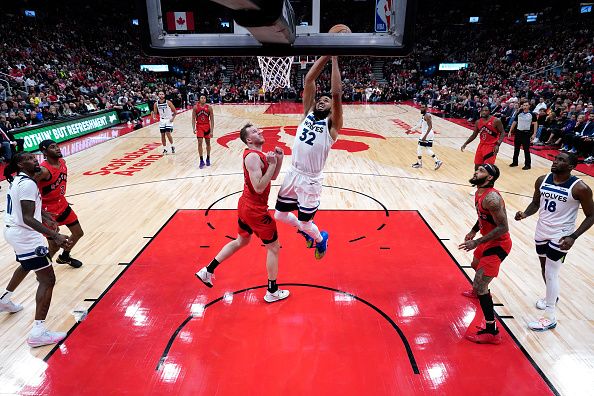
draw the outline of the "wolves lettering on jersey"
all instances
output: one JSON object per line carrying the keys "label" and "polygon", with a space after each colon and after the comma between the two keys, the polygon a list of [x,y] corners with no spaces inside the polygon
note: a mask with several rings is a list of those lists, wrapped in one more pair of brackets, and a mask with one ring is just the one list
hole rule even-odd
{"label": "wolves lettering on jersey", "polygon": [[572,190],[575,185],[581,180],[575,176],[571,176],[566,182],[559,184],[554,183],[553,173],[549,173],[545,178],[539,189],[540,193],[540,201],[539,218],[536,232],[540,235],[553,235],[556,237],[560,237],[571,234],[575,229],[575,224],[580,202],[573,197]]}
{"label": "wolves lettering on jersey", "polygon": [[158,112],[159,110],[159,115],[161,119],[171,119],[173,114],[171,109],[169,106],[167,101],[163,101],[165,102],[157,102]]}
{"label": "wolves lettering on jersey", "polygon": [[329,119],[316,120],[312,111],[305,118],[298,127],[292,150],[292,165],[299,171],[316,175],[321,173],[327,159],[329,151],[334,142],[329,131]]}

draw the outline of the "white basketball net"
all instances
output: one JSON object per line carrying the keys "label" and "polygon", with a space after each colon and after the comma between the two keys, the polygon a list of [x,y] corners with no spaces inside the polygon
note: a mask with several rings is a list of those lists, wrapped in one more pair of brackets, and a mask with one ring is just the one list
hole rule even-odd
{"label": "white basketball net", "polygon": [[293,63],[294,57],[270,57],[258,56],[258,61],[261,71],[263,79],[263,88],[265,92],[269,92],[279,88],[290,87],[290,79],[291,67]]}

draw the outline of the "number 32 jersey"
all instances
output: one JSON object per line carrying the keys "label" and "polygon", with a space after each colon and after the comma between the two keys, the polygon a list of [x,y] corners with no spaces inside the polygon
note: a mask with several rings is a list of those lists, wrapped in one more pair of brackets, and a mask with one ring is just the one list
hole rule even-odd
{"label": "number 32 jersey", "polygon": [[313,112],[310,112],[301,123],[297,130],[295,140],[292,149],[292,165],[299,171],[315,175],[321,174],[328,156],[330,150],[335,141],[332,138],[329,132],[329,117],[322,120],[316,120]]}
{"label": "number 32 jersey", "polygon": [[540,187],[540,202],[539,217],[536,228],[535,239],[539,241],[544,240],[551,240],[556,243],[563,237],[572,234],[575,230],[575,224],[580,202],[573,197],[572,190],[576,183],[581,180],[575,176],[572,176],[565,182],[561,184],[555,184],[553,178],[553,173],[548,173]]}

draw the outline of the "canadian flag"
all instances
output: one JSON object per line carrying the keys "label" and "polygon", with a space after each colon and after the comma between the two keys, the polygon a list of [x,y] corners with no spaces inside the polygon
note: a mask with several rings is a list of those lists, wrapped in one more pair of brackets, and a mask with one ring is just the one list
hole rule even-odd
{"label": "canadian flag", "polygon": [[194,31],[194,21],[193,12],[166,12],[167,22],[167,30],[182,31]]}

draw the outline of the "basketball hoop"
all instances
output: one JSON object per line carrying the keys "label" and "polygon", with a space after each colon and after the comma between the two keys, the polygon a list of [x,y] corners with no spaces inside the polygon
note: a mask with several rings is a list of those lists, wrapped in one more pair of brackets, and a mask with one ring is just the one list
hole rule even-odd
{"label": "basketball hoop", "polygon": [[277,88],[281,88],[290,87],[290,79],[291,67],[293,63],[294,57],[272,57],[258,56],[258,61],[261,71],[263,79],[263,88],[266,93],[274,90]]}

